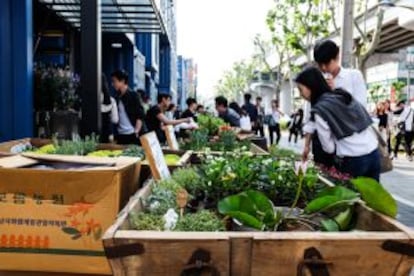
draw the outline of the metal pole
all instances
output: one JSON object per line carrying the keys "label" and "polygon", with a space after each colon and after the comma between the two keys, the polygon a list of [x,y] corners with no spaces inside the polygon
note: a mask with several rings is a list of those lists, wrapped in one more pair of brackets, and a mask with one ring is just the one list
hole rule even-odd
{"label": "metal pole", "polygon": [[353,54],[352,56],[353,46],[353,20],[354,0],[344,0],[343,5],[343,13],[341,33],[341,62],[343,67],[348,68],[352,67],[352,60]]}
{"label": "metal pole", "polygon": [[100,133],[101,123],[100,102],[101,84],[101,76],[102,72],[101,61],[101,28],[100,5],[101,0],[89,0],[85,1],[80,1],[81,5],[81,25],[80,29],[81,33],[81,66],[82,108],[82,135],[89,135],[93,133],[98,134]]}

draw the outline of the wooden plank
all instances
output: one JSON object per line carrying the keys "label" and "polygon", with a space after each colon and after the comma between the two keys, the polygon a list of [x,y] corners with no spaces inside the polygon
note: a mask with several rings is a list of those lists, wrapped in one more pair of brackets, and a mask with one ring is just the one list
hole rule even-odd
{"label": "wooden plank", "polygon": [[131,244],[140,244],[145,251],[141,254],[122,258],[122,262],[123,266],[120,271],[114,271],[114,276],[123,275],[130,276],[151,275],[180,275],[187,264],[191,262],[191,258],[196,250],[202,250],[208,252],[211,258],[210,263],[219,271],[220,275],[229,275],[230,267],[230,263],[229,259],[230,253],[229,240],[225,239],[217,240],[213,242],[208,240],[189,240],[185,241],[165,240],[126,240],[116,240],[116,243],[125,244],[126,241]]}
{"label": "wooden plank", "polygon": [[144,135],[140,137],[141,143],[145,152],[146,158],[149,162],[152,174],[154,178],[158,180],[168,178],[170,177],[170,172],[167,165],[159,142],[154,131],[149,133]]}
{"label": "wooden plank", "polygon": [[34,165],[40,162],[37,162],[39,161],[33,159],[24,157],[19,155],[13,155],[15,156],[5,157],[1,159],[0,160],[0,167],[3,168],[19,168]]}
{"label": "wooden plank", "polygon": [[179,144],[176,137],[174,129],[175,128],[171,125],[167,125],[164,130],[167,140],[168,145],[171,150],[179,150]]}
{"label": "wooden plank", "polygon": [[247,276],[251,275],[251,270],[252,246],[253,240],[250,236],[249,238],[232,238],[230,243],[231,245],[231,253],[230,257],[231,263],[231,274],[234,275]]}
{"label": "wooden plank", "polygon": [[330,275],[370,275],[374,276],[381,275],[394,275],[395,270],[401,261],[402,256],[391,252],[384,251],[381,247],[383,240],[361,239],[350,240],[344,239],[330,239],[322,240],[318,238],[311,240],[279,240],[275,239],[269,240],[253,240],[252,265],[252,275],[282,275],[303,275],[298,273],[298,265],[303,261],[305,249],[314,248],[318,250],[322,256],[324,260],[330,263],[327,267]]}

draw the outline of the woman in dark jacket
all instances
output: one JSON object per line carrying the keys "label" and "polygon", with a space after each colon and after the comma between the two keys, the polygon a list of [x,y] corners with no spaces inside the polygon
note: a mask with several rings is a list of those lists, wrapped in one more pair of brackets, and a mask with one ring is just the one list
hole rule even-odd
{"label": "woman in dark jacket", "polygon": [[350,174],[353,177],[363,176],[372,178],[379,181],[380,171],[380,155],[378,149],[378,143],[376,135],[372,129],[372,120],[364,107],[347,92],[340,89],[332,90],[319,70],[313,66],[304,70],[297,76],[296,80],[302,97],[311,102],[311,121],[312,127],[320,141],[321,146],[324,151],[329,154],[334,154],[339,161],[337,164],[337,168],[344,173]]}

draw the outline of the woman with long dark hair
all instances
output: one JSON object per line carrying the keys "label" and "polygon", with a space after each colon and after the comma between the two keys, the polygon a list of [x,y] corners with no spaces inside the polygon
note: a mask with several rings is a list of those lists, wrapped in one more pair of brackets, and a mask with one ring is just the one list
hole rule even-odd
{"label": "woman with long dark hair", "polygon": [[113,124],[117,124],[119,120],[118,110],[117,105],[115,99],[110,96],[109,85],[106,77],[103,72],[101,78],[102,84],[101,101],[102,127],[100,137],[100,143],[110,143],[110,138],[113,134]]}
{"label": "woman with long dark hair", "polygon": [[337,89],[333,90],[328,84],[319,69],[313,67],[309,67],[301,72],[296,78],[296,82],[303,98],[311,103],[311,120],[322,148],[324,152],[335,155],[338,161],[336,164],[338,169],[343,172],[349,174],[353,177],[363,176],[373,178],[379,181],[380,171],[380,157],[377,138],[372,128],[372,120],[364,107],[347,92],[341,89]]}

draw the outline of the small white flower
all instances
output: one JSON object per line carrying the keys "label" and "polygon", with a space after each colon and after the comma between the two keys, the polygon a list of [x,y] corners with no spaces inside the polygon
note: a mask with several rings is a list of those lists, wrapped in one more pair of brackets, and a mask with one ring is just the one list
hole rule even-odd
{"label": "small white flower", "polygon": [[170,208],[167,212],[163,217],[165,221],[164,228],[166,230],[170,230],[174,229],[178,220],[179,216],[175,211],[174,209]]}

